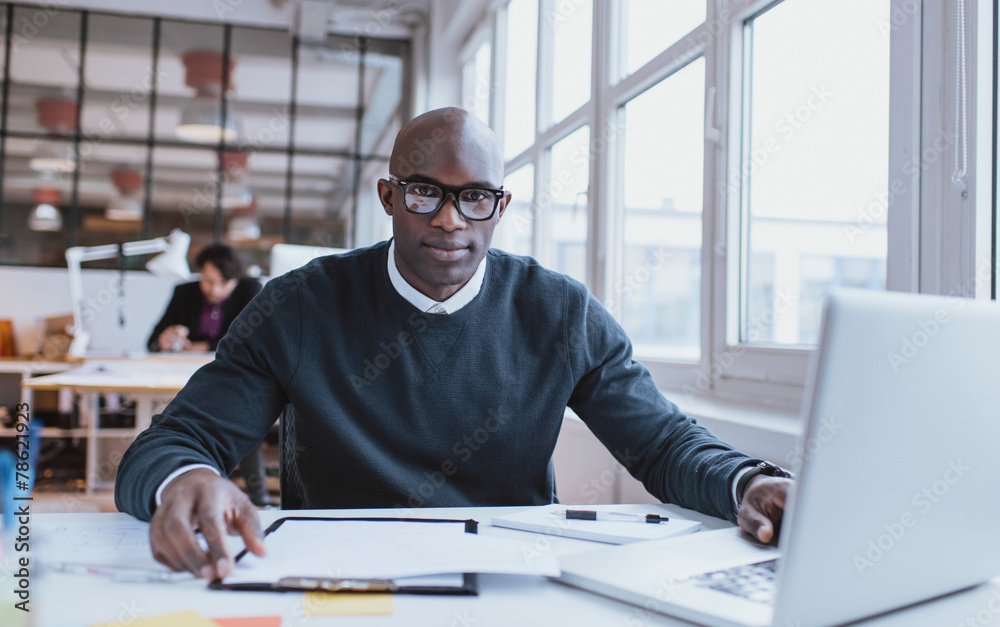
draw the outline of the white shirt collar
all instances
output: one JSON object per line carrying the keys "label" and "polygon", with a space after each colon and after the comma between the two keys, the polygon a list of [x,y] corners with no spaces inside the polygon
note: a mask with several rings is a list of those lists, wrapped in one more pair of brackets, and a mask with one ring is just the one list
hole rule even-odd
{"label": "white shirt collar", "polygon": [[388,252],[388,272],[392,285],[401,296],[421,311],[428,313],[451,314],[456,312],[473,300],[481,290],[486,270],[486,257],[483,258],[476,271],[468,282],[446,301],[440,302],[434,300],[420,292],[406,281],[398,270],[394,255],[394,240],[391,240]]}

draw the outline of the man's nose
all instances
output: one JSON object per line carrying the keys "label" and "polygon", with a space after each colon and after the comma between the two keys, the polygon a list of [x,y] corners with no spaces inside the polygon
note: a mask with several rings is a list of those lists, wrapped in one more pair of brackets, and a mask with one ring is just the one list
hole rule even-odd
{"label": "man's nose", "polygon": [[457,199],[454,194],[450,193],[445,196],[442,205],[434,215],[431,224],[439,227],[445,230],[450,231],[464,228],[468,225],[458,209]]}

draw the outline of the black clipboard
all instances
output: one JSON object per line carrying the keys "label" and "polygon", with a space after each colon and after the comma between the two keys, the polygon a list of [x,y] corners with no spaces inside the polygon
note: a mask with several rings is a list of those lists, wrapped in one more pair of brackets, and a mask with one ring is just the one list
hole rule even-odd
{"label": "black clipboard", "polygon": [[[374,579],[298,577],[286,577],[276,582],[246,583],[227,584],[217,578],[207,585],[212,590],[294,592],[312,591],[366,593],[444,594],[453,595],[478,595],[478,581],[475,573],[463,573],[463,585],[456,587],[422,586],[398,586],[392,580]],[[478,534],[478,520],[370,517],[293,517],[279,518],[265,530],[265,537],[278,529],[285,521],[307,521],[326,522],[349,521],[384,522],[464,523],[466,533]],[[236,556],[235,561],[239,561],[248,552],[245,548]]]}

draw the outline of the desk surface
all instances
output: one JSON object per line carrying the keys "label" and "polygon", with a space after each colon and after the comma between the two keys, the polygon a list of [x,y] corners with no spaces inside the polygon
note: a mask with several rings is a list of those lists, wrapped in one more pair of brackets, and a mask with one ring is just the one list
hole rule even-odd
{"label": "desk surface", "polygon": [[163,393],[174,394],[182,389],[194,372],[213,358],[215,354],[200,354],[197,358],[190,356],[183,359],[156,358],[110,359],[88,360],[78,367],[68,371],[24,380],[21,386],[36,390],[52,390],[66,388],[78,390]]}
{"label": "desk surface", "polygon": [[[545,578],[502,575],[480,575],[479,597],[396,595],[393,616],[349,617],[305,617],[301,611],[304,596],[300,593],[257,593],[207,590],[204,580],[167,583],[114,583],[103,577],[42,572],[31,579],[31,594],[37,625],[48,627],[75,627],[103,622],[129,623],[134,615],[145,617],[192,609],[207,617],[282,615],[285,626],[306,625],[313,627],[348,624],[459,627],[566,625],[652,626],[689,624],[630,605],[578,590]],[[968,618],[1000,611],[1000,579],[986,585],[859,624],[868,627],[910,627],[959,625]],[[537,550],[553,550],[560,556],[608,545],[533,534],[488,526],[491,517],[523,508],[454,508],[407,510],[408,517],[473,518],[481,521],[480,534],[532,542]],[[42,514],[33,517],[34,522],[109,521],[129,519],[125,514]],[[385,516],[387,510],[294,511],[295,516]],[[729,524],[688,510],[670,507],[677,515],[701,520],[706,528],[719,528]],[[290,512],[261,511],[262,527]]]}

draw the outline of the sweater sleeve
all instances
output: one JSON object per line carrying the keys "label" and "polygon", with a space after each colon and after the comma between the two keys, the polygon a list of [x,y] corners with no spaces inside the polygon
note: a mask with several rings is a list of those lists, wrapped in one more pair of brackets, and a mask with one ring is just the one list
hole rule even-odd
{"label": "sweater sleeve", "polygon": [[581,286],[569,284],[568,288],[565,347],[563,352],[575,384],[569,405],[622,465],[657,498],[718,517],[735,520],[730,487],[740,468],[752,464],[754,460],[721,441],[666,399],[658,390],[649,371],[633,359],[631,343],[624,331],[607,310]]}
{"label": "sweater sleeve", "polygon": [[301,330],[298,285],[293,278],[270,281],[262,292],[236,319],[219,347],[215,360],[198,370],[162,413],[154,416],[150,428],[140,434],[127,450],[119,465],[115,488],[115,501],[118,509],[148,521],[153,516],[155,490],[169,474],[183,465],[195,463],[208,464],[227,476],[244,456],[261,441],[287,402],[286,390],[298,364],[301,348]]}

